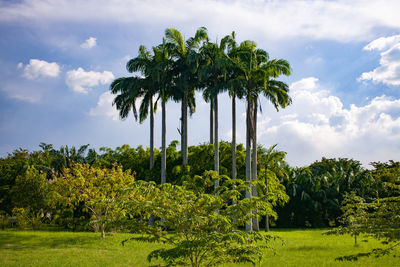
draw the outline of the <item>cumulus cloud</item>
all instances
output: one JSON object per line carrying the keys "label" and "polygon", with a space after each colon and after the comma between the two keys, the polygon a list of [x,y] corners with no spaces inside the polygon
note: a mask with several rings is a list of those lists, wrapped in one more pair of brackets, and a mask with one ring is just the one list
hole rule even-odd
{"label": "cumulus cloud", "polygon": [[[384,96],[374,98],[365,106],[352,105],[348,108],[344,108],[343,104],[339,98],[332,95],[319,84],[318,79],[310,77],[291,84],[293,101],[293,105],[278,113],[269,110],[258,123],[259,132],[259,139],[261,143],[269,144],[278,143],[279,148],[288,152],[289,161],[297,165],[304,165],[322,157],[351,157],[362,161],[366,166],[371,160],[386,160],[398,158],[400,154],[400,99],[394,99]],[[310,88],[304,86],[309,83]]]}
{"label": "cumulus cloud", "polygon": [[383,50],[391,47],[394,45],[398,44],[400,41],[400,35],[393,35],[395,36],[386,37],[382,37],[375,40],[371,42],[362,49],[369,51],[374,50]]}
{"label": "cumulus cloud", "polygon": [[297,91],[300,90],[313,90],[317,88],[317,86],[318,78],[312,77],[307,77],[309,78],[305,78],[291,84],[290,89],[293,90]]}
{"label": "cumulus cloud", "polygon": [[[30,60],[29,64],[25,66],[23,74],[24,77],[31,80],[37,79],[41,77],[53,77],[53,78],[58,76],[60,72],[60,68],[58,64],[55,62],[50,63],[43,60],[34,59],[30,59]],[[18,63],[17,68],[20,68],[19,69],[23,67],[23,63]]]}
{"label": "cumulus cloud", "polygon": [[276,39],[290,37],[305,36],[317,39],[327,39],[345,42],[356,40],[368,40],[378,29],[383,27],[399,29],[400,18],[394,10],[400,10],[400,2],[396,0],[372,1],[355,0],[351,1],[340,0],[312,1],[305,0],[293,1],[263,1],[252,0],[244,1],[238,0],[226,1],[204,0],[191,1],[181,0],[155,0],[150,2],[137,0],[119,1],[117,5],[113,1],[99,0],[88,0],[83,2],[78,0],[62,1],[51,1],[41,0],[33,1],[23,0],[12,4],[4,5],[0,8],[0,20],[7,21],[27,21],[38,22],[59,21],[63,22],[70,21],[86,23],[101,21],[105,23],[115,23],[128,24],[137,23],[148,25],[164,25],[166,20],[171,25],[182,24],[183,22],[191,28],[203,25],[206,20],[208,27],[216,29],[220,32],[230,32],[233,26],[238,32],[249,32],[262,34]]}
{"label": "cumulus cloud", "polygon": [[85,42],[80,45],[81,48],[88,49],[93,48],[97,43],[97,39],[93,37],[89,37],[91,38],[88,38]]}
{"label": "cumulus cloud", "polygon": [[377,83],[383,83],[389,85],[400,85],[400,35],[396,35],[389,37],[376,39],[363,48],[366,50],[375,50],[382,51],[380,54],[380,66],[369,72],[365,72],[357,79],[360,81],[367,80],[371,80]]}
{"label": "cumulus cloud", "polygon": [[84,94],[88,93],[89,88],[102,84],[108,84],[114,79],[114,75],[109,71],[98,72],[92,71],[86,71],[81,68],[74,70],[68,71],[66,75],[66,84],[75,92]]}
{"label": "cumulus cloud", "polygon": [[113,95],[108,91],[103,93],[99,96],[99,98],[96,107],[90,109],[89,115],[92,116],[102,116],[111,118],[113,120],[118,120],[119,116],[119,114],[115,107],[112,104],[113,100],[115,96]]}

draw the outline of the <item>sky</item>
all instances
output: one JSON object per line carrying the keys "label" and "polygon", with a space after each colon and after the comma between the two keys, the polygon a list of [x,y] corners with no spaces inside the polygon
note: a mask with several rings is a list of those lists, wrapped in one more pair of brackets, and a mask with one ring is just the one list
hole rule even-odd
{"label": "sky", "polygon": [[[211,41],[217,41],[235,30],[237,41],[253,40],[273,58],[282,58],[291,62],[292,76],[279,78],[288,84],[293,102],[290,106],[277,112],[266,99],[259,100],[262,110],[258,118],[258,142],[266,147],[277,144],[277,149],[287,151],[287,161],[294,166],[305,166],[323,157],[352,158],[360,161],[365,166],[374,161],[400,160],[400,15],[400,0],[379,1],[341,0],[312,1],[212,0],[152,0],[146,1],[124,0],[33,0],[3,1],[0,5],[0,156],[4,157],[18,148],[38,151],[40,142],[50,143],[56,148],[66,145],[78,147],[87,144],[96,149],[104,146],[114,148],[124,144],[149,146],[149,121],[139,124],[132,115],[122,121],[112,103],[115,96],[109,93],[109,85],[115,78],[131,76],[125,67],[128,60],[136,56],[140,45],[150,48],[161,43],[166,29],[171,27],[179,30],[186,39],[192,37],[198,27],[206,26]],[[209,107],[199,92],[196,98],[197,110],[189,120],[189,145],[197,145],[209,141]],[[231,100],[224,94],[219,97],[219,135],[222,140],[231,141]],[[179,139],[180,103],[169,102],[167,106],[167,143]],[[245,140],[245,103],[239,100],[237,110],[237,134],[239,143]],[[155,146],[160,147],[161,131],[161,111],[155,117]]]}

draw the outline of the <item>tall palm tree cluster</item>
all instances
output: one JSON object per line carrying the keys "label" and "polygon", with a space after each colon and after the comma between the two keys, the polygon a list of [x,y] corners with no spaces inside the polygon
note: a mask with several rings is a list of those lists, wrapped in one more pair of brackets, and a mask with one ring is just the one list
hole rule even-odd
{"label": "tall palm tree cluster", "polygon": [[[110,87],[111,92],[116,95],[113,102],[119,112],[121,119],[126,119],[132,109],[135,119],[142,123],[150,114],[150,170],[154,164],[154,113],[157,107],[158,101],[161,101],[162,114],[161,161],[161,183],[166,183],[166,102],[170,100],[181,103],[181,123],[179,131],[181,136],[182,165],[188,165],[188,114],[195,112],[195,90],[202,90],[204,99],[210,104],[210,143],[214,145],[214,170],[219,172],[218,121],[218,94],[228,92],[232,99],[232,178],[236,179],[236,98],[244,100],[246,104],[246,182],[257,178],[257,113],[260,108],[259,97],[263,95],[273,104],[276,109],[284,108],[292,102],[288,94],[288,85],[281,81],[275,80],[281,75],[290,75],[290,64],[284,59],[270,59],[268,54],[265,50],[258,48],[256,42],[247,40],[238,44],[235,39],[235,32],[222,38],[219,42],[211,42],[208,37],[207,29],[203,27],[197,30],[194,36],[186,40],[178,30],[171,28],[166,29],[161,44],[153,47],[151,52],[145,46],[140,46],[138,56],[130,60],[127,64],[127,70],[131,73],[141,73],[135,76],[119,78],[113,81]],[[257,193],[254,188],[245,195],[249,198]],[[247,227],[251,231],[254,227],[250,223]],[[136,106],[136,102],[140,102],[139,111]],[[218,187],[217,181],[214,187]]]}

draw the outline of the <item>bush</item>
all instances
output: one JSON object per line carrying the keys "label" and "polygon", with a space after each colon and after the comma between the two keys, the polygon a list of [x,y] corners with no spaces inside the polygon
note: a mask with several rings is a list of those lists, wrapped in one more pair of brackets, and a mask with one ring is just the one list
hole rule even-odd
{"label": "bush", "polygon": [[14,208],[13,210],[13,214],[16,218],[16,224],[18,228],[23,230],[29,228],[33,229],[34,230],[38,230],[43,226],[42,219],[44,216],[43,211],[35,212],[32,209],[28,208]]}
{"label": "bush", "polygon": [[40,172],[33,166],[29,166],[23,175],[19,175],[16,179],[15,185],[11,190],[14,207],[28,209],[35,213],[38,213],[42,210],[47,208],[49,192],[49,184],[45,173]]}

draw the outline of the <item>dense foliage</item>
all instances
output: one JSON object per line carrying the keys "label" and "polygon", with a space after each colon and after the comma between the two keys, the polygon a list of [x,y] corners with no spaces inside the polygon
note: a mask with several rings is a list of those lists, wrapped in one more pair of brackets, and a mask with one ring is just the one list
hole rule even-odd
{"label": "dense foliage", "polygon": [[373,198],[377,192],[373,189],[376,185],[376,180],[371,176],[371,172],[364,169],[358,161],[350,159],[328,159],[324,158],[320,161],[316,161],[307,167],[297,168],[289,168],[287,172],[288,176],[284,178],[283,182],[291,199],[288,205],[279,210],[280,216],[278,223],[283,226],[292,227],[320,227],[333,226],[338,224],[337,218],[342,214],[341,209],[341,204],[346,193],[355,192],[360,195],[369,198]]}
{"label": "dense foliage", "polygon": [[[395,197],[397,193],[387,184],[394,184],[399,175],[399,162],[373,163],[373,170],[365,170],[358,161],[349,159],[323,159],[303,168],[292,168],[284,161],[285,153],[274,149],[265,149],[260,147],[258,151],[259,155],[258,183],[260,196],[265,195],[267,182],[272,193],[277,187],[286,188],[286,193],[290,198],[288,203],[284,204],[287,200],[276,203],[278,216],[277,220],[272,219],[271,224],[280,227],[323,227],[341,224],[340,217],[343,213],[341,207],[346,194],[353,192],[367,202],[373,202],[376,198]],[[15,151],[4,158],[0,158],[0,182],[1,186],[0,205],[2,213],[12,216],[14,208],[29,208],[38,212],[49,205],[45,200],[48,188],[43,181],[51,181],[57,176],[61,176],[64,168],[68,168],[75,163],[86,163],[94,167],[112,169],[116,166],[122,165],[122,171],[131,170],[135,172],[135,179],[159,183],[160,163],[156,160],[153,169],[149,171],[148,164],[150,156],[150,150],[142,147],[132,148],[127,145],[113,149],[109,148],[102,148],[98,151],[91,149],[87,146],[55,149],[50,145],[42,143],[38,151],[30,152],[20,149]],[[169,164],[167,170],[167,177],[171,184],[183,185],[197,176],[203,177],[204,172],[213,169],[213,157],[214,149],[212,145],[206,144],[189,147],[189,157],[188,166],[181,165],[181,154],[178,148],[178,141],[173,141],[167,149],[167,157]],[[58,223],[67,227],[88,229],[91,215],[81,207],[69,212],[65,209],[59,218]],[[232,172],[231,165],[232,158],[230,142],[220,142],[220,174],[230,177]],[[237,159],[238,179],[245,180],[245,151],[243,145],[238,144],[236,155]],[[161,156],[159,150],[155,149],[154,155],[156,159]],[[209,187],[207,193],[213,192],[213,187]]]}

